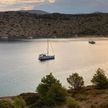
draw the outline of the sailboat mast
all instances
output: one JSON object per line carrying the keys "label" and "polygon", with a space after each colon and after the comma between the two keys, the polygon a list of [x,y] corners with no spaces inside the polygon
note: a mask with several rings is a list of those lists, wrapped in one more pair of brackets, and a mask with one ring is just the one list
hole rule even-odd
{"label": "sailboat mast", "polygon": [[47,38],[47,55],[49,55],[49,42]]}

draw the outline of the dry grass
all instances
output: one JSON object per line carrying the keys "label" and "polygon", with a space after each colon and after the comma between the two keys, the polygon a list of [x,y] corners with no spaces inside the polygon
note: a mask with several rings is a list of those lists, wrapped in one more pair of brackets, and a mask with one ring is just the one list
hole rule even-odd
{"label": "dry grass", "polygon": [[82,108],[91,108],[91,106],[96,106],[94,107],[92,108],[98,108],[98,106],[100,106],[102,104],[107,102],[108,100],[108,89],[102,90],[98,90],[92,87],[86,87],[86,88],[78,93],[77,93],[73,96],[78,100],[81,107]]}

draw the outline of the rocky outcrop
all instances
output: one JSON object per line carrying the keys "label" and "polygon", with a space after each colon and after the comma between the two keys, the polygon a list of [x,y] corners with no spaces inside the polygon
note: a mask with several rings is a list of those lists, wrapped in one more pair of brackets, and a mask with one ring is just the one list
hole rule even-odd
{"label": "rocky outcrop", "polygon": [[106,13],[102,13],[84,14],[75,15],[65,14],[59,14],[57,13],[40,15],[38,14],[32,14],[25,12],[1,12],[0,15],[0,37],[3,38],[7,38],[5,37],[12,38],[26,38],[33,37],[37,38],[50,37],[72,37],[76,36],[77,33],[79,35],[77,36],[86,35],[108,35],[108,14]]}

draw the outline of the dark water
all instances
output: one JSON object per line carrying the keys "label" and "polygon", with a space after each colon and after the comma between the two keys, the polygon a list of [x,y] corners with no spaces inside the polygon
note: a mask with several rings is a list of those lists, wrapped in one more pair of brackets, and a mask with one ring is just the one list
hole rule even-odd
{"label": "dark water", "polygon": [[32,40],[28,41],[10,42],[0,42],[0,96],[15,95],[19,94],[23,92],[34,92],[42,77],[52,72],[56,78],[60,79],[60,80],[65,87],[68,87],[66,80],[67,77],[74,72],[77,72],[84,77],[85,83],[86,84],[91,84],[90,81],[95,71],[98,67],[104,68],[104,69],[108,75],[108,41],[106,40],[101,40],[96,42],[96,45],[92,45],[88,44],[88,41],[78,40],[80,41],[74,41],[70,39],[65,40],[65,39],[57,40],[50,40],[53,46],[55,54],[56,54],[56,59],[51,61],[45,62],[42,63],[38,61],[38,55],[41,53],[46,51],[46,40]]}

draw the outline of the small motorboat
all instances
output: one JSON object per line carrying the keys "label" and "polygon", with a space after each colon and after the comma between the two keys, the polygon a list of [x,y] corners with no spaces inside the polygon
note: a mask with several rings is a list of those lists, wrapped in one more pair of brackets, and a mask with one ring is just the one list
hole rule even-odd
{"label": "small motorboat", "polygon": [[89,44],[96,44],[96,42],[94,41],[89,41]]}

